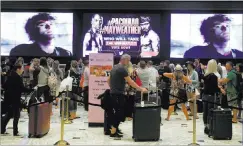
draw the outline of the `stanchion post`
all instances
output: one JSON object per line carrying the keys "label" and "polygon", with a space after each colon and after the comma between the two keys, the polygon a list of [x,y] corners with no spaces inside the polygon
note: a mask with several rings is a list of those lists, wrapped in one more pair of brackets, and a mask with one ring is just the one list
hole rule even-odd
{"label": "stanchion post", "polygon": [[193,142],[187,146],[198,146],[200,145],[196,143],[196,118],[197,114],[196,116],[197,112],[196,108],[197,106],[196,101],[198,100],[194,99],[193,102],[193,110],[194,108],[193,113]]}
{"label": "stanchion post", "polygon": [[69,124],[73,123],[73,122],[69,120],[69,104],[68,106],[69,102],[68,91],[68,87],[70,86],[66,86],[66,96],[67,94],[66,101],[66,118],[64,122],[64,124]]}
{"label": "stanchion post", "polygon": [[65,97],[65,93],[63,93],[62,96],[62,109],[61,124],[61,136],[59,141],[58,141],[53,145],[62,146],[71,145],[66,141],[64,139],[64,108],[65,104],[64,103]]}

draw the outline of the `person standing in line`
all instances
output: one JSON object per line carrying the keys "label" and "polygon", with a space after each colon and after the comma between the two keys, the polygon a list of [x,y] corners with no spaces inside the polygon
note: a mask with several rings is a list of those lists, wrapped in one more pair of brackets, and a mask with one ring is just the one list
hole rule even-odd
{"label": "person standing in line", "polygon": [[147,66],[151,74],[150,77],[149,81],[149,85],[151,90],[155,91],[157,87],[157,83],[159,80],[159,75],[158,70],[153,67],[153,62],[152,61],[148,61]]}
{"label": "person standing in line", "polygon": [[[220,79],[220,75],[217,70],[217,64],[216,60],[213,59],[208,62],[206,72],[203,79],[204,85],[204,92],[203,97],[202,99],[209,102],[215,102],[215,95],[219,95],[220,91],[221,92],[224,94],[226,94],[225,90],[222,87],[218,86],[218,80]],[[210,103],[204,102],[203,105],[203,121],[205,126],[204,133],[207,134],[209,133],[209,128],[208,117],[210,109],[211,109],[215,106],[214,105]]]}
{"label": "person standing in line", "polygon": [[30,79],[30,83],[31,87],[35,87],[37,85],[38,79],[36,77],[36,72],[39,72],[40,68],[39,69],[40,64],[40,60],[38,58],[34,58],[31,64],[29,69]]}
{"label": "person standing in line", "polygon": [[[228,72],[227,77],[219,80],[220,83],[222,84],[226,84],[226,88],[227,98],[229,106],[238,107],[237,100],[234,100],[237,98],[238,94],[237,87],[236,88],[237,84],[237,73],[233,68],[233,63],[231,62],[227,62],[226,64],[226,68]],[[238,110],[237,109],[233,109],[233,117],[232,121],[233,123],[237,123],[238,122],[237,117]]]}
{"label": "person standing in line", "polygon": [[[73,78],[72,87],[72,93],[68,93],[71,95],[69,97],[73,98],[77,100],[77,95],[79,94],[79,90],[80,76],[78,68],[78,62],[76,60],[72,60],[71,62],[71,66],[67,73],[66,72],[65,78],[69,75]],[[70,114],[70,118],[71,120],[81,118],[76,115],[77,109],[77,102],[71,100],[70,103],[69,110]]]}
{"label": "person standing in line", "polygon": [[23,72],[22,64],[15,64],[6,82],[3,86],[4,91],[5,89],[4,96],[4,104],[6,104],[8,108],[8,112],[7,113],[1,120],[1,134],[6,134],[6,127],[9,121],[12,117],[14,118],[13,123],[13,135],[16,136],[21,136],[19,135],[18,126],[18,122],[20,117],[21,101],[21,94],[24,92],[29,92],[33,91],[32,89],[28,89],[24,87],[23,81],[21,77],[21,76]]}
{"label": "person standing in line", "polygon": [[[189,84],[193,83],[192,82],[188,77],[184,75],[183,70],[183,69],[179,64],[177,65],[176,65],[174,73],[164,73],[163,76],[171,79],[171,87],[170,94],[173,95],[175,95],[173,96],[170,96],[170,104],[172,104],[176,103],[178,99],[175,96],[179,96],[179,89],[184,89],[184,85],[185,83]],[[187,110],[185,103],[182,103],[182,110],[185,116],[186,116],[186,120],[191,120],[191,118],[189,118]],[[171,114],[174,110],[174,105],[170,106],[169,106],[167,118],[165,120],[169,121]]]}
{"label": "person standing in line", "polygon": [[199,118],[197,114],[197,107],[196,105],[196,109],[194,109],[194,106],[192,102],[197,101],[196,100],[196,91],[198,87],[199,79],[198,74],[195,70],[195,66],[194,66],[193,62],[189,62],[191,61],[187,62],[188,75],[189,79],[193,82],[191,83],[193,84],[187,85],[186,89],[187,87],[187,97],[191,102],[189,102],[190,109],[191,113],[190,112],[189,116],[193,116],[194,112],[194,110],[196,110],[196,119],[200,119]]}
{"label": "person standing in line", "polygon": [[89,89],[89,77],[90,75],[89,62],[90,61],[86,60],[84,62],[84,68],[83,77],[84,75],[83,79],[84,77],[83,88],[84,86],[83,90],[84,94],[83,92],[84,96],[84,107],[85,111],[88,111],[88,99],[89,101],[88,97],[89,93],[88,95]]}
{"label": "person standing in line", "polygon": [[128,65],[131,59],[130,55],[126,54],[125,54],[121,56],[120,63],[114,66],[111,71],[110,76],[107,81],[109,86],[110,86],[110,90],[112,106],[112,110],[110,111],[108,111],[108,117],[112,118],[111,119],[110,123],[111,127],[111,132],[110,137],[119,138],[119,139],[124,136],[120,135],[122,134],[119,128],[120,122],[122,122],[124,119],[124,107],[125,97],[124,92],[125,94],[125,88],[126,82],[131,86],[142,92],[147,92],[147,89],[140,87],[131,79],[126,68],[124,67]]}
{"label": "person standing in line", "polygon": [[51,101],[50,90],[49,86],[48,85],[48,79],[50,72],[50,70],[48,66],[47,61],[45,57],[41,57],[43,58],[40,58],[40,71],[38,75],[37,94],[37,99],[40,100],[40,98],[44,93],[44,101]]}
{"label": "person standing in line", "polygon": [[[236,71],[240,74],[242,75],[242,82],[243,80],[243,64],[242,63],[238,63],[236,66]],[[242,90],[239,94],[238,105],[239,108],[242,108],[242,100],[243,96],[243,92]],[[238,117],[238,119],[241,119],[241,110],[239,110]],[[241,84],[243,87],[243,82]]]}
{"label": "person standing in line", "polygon": [[[62,79],[63,81],[64,76],[63,72],[59,67],[59,61],[57,60],[56,59],[53,63],[51,71],[52,74],[53,72],[57,79],[57,84],[55,90],[55,96],[57,97],[59,94],[59,90]],[[58,98],[56,98],[56,109],[58,109]]]}

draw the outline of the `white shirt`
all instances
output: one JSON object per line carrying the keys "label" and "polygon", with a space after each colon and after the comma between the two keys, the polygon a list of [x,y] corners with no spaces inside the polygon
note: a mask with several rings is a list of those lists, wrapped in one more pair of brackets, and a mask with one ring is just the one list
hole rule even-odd
{"label": "white shirt", "polygon": [[85,67],[83,75],[84,75],[84,81],[83,86],[85,87],[89,85],[89,79],[90,71],[88,66],[86,67]]}
{"label": "white shirt", "polygon": [[149,67],[148,69],[150,73],[150,79],[149,77],[150,84],[150,88],[154,89],[152,90],[156,89],[157,85],[157,79],[159,76],[159,74],[157,70],[153,67]]}
{"label": "white shirt", "polygon": [[150,74],[150,70],[147,68],[143,69],[139,68],[138,70],[137,68],[137,74],[140,79],[142,83],[142,87],[149,89],[149,84]]}
{"label": "white shirt", "polygon": [[227,71],[225,67],[226,66],[221,66],[222,70],[222,78],[226,78],[227,76]]}

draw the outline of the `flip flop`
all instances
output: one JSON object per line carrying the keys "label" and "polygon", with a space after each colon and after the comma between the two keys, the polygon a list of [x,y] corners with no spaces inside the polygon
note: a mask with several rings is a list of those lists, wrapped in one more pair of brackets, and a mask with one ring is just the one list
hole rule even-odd
{"label": "flip flop", "polygon": [[73,119],[77,119],[82,118],[78,116]]}
{"label": "flip flop", "polygon": [[233,121],[232,122],[232,123],[236,123],[235,124],[239,122]]}
{"label": "flip flop", "polygon": [[166,121],[169,121],[169,119],[165,118]]}

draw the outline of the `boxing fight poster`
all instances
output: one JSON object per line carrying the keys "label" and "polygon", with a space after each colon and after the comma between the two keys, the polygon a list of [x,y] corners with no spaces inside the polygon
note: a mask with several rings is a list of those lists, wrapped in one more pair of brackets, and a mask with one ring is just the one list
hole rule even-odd
{"label": "boxing fight poster", "polygon": [[[111,70],[113,66],[113,54],[109,53],[92,53],[90,54],[89,55],[89,68],[90,72],[89,83],[89,103],[99,104],[101,103],[100,99],[97,99],[99,95],[100,95],[105,92],[105,90],[109,89],[109,86],[107,82]],[[88,118],[89,125],[96,124],[100,124],[104,123],[104,112],[102,108],[101,107],[89,105]]]}
{"label": "boxing fight poster", "polygon": [[153,57],[158,56],[160,49],[160,14],[135,14],[101,13],[87,13],[84,14],[83,23],[83,30],[82,43],[83,57],[87,56],[91,53],[113,53],[115,57],[120,56],[126,53],[134,57]]}

